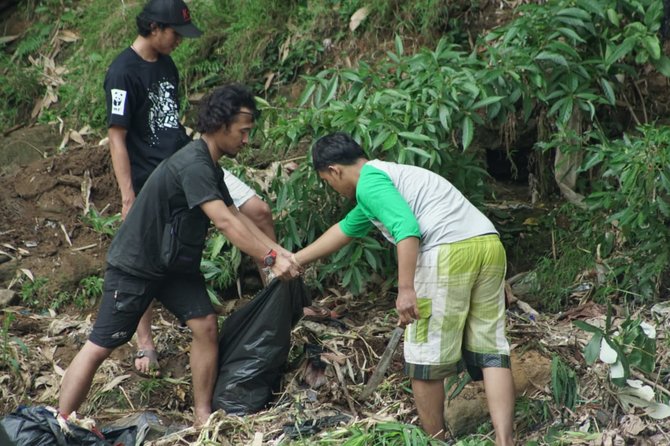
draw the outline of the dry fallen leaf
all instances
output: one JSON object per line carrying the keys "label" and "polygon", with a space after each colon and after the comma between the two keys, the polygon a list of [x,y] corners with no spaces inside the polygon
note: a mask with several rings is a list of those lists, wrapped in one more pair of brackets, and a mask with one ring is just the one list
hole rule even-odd
{"label": "dry fallen leaf", "polygon": [[81,145],[85,145],[85,141],[79,132],[72,130],[69,135],[70,135],[70,139],[71,139]]}
{"label": "dry fallen leaf", "polygon": [[34,276],[32,272],[28,269],[24,268],[21,268],[20,271],[25,275],[32,281],[34,282]]}
{"label": "dry fallen leaf", "polygon": [[3,44],[5,44],[13,41],[19,38],[20,35],[7,35],[9,36],[4,36],[0,37],[0,45]]}
{"label": "dry fallen leaf", "polygon": [[126,375],[122,375],[115,378],[104,386],[101,391],[103,393],[111,390],[118,386],[121,383],[127,379],[132,375],[126,374]]}
{"label": "dry fallen leaf", "polygon": [[364,7],[359,9],[351,16],[350,21],[349,27],[351,31],[355,31],[360,25],[362,21],[366,19],[369,13],[368,7]]}
{"label": "dry fallen leaf", "polygon": [[59,32],[57,37],[61,40],[65,42],[74,42],[80,39],[79,35],[72,31],[67,30],[63,30]]}

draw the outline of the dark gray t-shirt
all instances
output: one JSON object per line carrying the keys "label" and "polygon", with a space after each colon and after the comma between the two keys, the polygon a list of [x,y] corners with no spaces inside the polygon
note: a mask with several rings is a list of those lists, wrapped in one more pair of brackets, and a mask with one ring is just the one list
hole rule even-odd
{"label": "dark gray t-shirt", "polygon": [[[225,185],[223,172],[212,159],[204,140],[197,140],[190,143],[160,164],[149,177],[112,242],[107,255],[107,263],[132,275],[151,279],[158,278],[174,272],[197,272],[209,225],[209,219],[199,206],[204,203],[215,200],[223,200],[226,206],[232,205],[233,201]],[[171,245],[176,238],[194,254],[181,262],[177,268],[170,256],[175,257]]]}

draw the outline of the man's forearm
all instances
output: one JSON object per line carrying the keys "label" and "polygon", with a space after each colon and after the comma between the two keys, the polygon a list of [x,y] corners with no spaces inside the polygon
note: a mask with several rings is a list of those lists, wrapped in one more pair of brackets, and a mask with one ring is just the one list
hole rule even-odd
{"label": "man's forearm", "polygon": [[254,223],[251,219],[242,213],[238,210],[234,215],[243,222],[252,234],[263,243],[269,247],[278,251],[283,249],[279,244],[271,239],[261,230]]}
{"label": "man's forearm", "polygon": [[110,138],[110,153],[114,172],[120,192],[122,196],[122,200],[129,198],[134,198],[134,191],[132,183],[130,162],[128,152],[124,142],[118,140],[118,138]]}
{"label": "man's forearm", "polygon": [[314,242],[295,254],[294,258],[298,262],[300,266],[305,266],[312,262],[328,255],[340,249],[353,240],[344,234],[337,223],[331,227]]}
{"label": "man's forearm", "polygon": [[233,212],[220,200],[214,200],[200,205],[203,211],[210,219],[218,230],[234,245],[246,254],[261,261],[275,243],[269,244],[265,243],[263,239],[256,237],[250,228],[255,227],[247,220],[243,220],[244,216],[240,217],[239,211]]}
{"label": "man's forearm", "polygon": [[402,240],[397,244],[398,264],[398,287],[401,288],[414,289],[414,280],[419,248],[419,239],[415,237],[409,237]]}

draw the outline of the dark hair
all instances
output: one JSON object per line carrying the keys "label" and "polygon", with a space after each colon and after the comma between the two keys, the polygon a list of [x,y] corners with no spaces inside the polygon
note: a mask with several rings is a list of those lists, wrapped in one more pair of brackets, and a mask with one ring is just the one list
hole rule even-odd
{"label": "dark hair", "polygon": [[153,29],[152,24],[153,24],[160,29],[166,29],[169,25],[151,20],[145,19],[141,14],[136,17],[136,23],[139,36],[140,35],[143,37],[148,37],[151,33]]}
{"label": "dark hair", "polygon": [[225,86],[219,87],[203,98],[199,106],[196,128],[196,130],[202,133],[210,133],[215,132],[223,126],[231,124],[240,112],[241,108],[248,108],[252,113],[252,119],[257,119],[260,114],[256,107],[254,96],[248,88],[240,84],[230,84]]}
{"label": "dark hair", "polygon": [[366,155],[358,143],[349,135],[343,132],[337,132],[318,139],[312,148],[312,160],[315,170],[320,171],[326,170],[328,166],[333,164],[352,165],[356,163],[359,158],[366,158]]}

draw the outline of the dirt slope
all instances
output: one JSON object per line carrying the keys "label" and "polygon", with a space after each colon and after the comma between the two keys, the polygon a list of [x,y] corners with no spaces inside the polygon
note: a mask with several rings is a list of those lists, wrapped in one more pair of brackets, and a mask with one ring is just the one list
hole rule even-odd
{"label": "dirt slope", "polygon": [[18,274],[22,276],[21,269],[29,270],[33,277],[47,277],[49,291],[69,291],[83,278],[101,272],[109,236],[97,233],[82,221],[86,209],[93,209],[107,217],[117,210],[119,199],[108,150],[104,147],[91,146],[70,149],[60,155],[39,159],[26,166],[16,168],[0,176],[0,240],[1,248],[0,287],[6,288]]}

